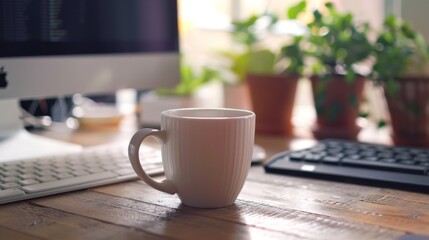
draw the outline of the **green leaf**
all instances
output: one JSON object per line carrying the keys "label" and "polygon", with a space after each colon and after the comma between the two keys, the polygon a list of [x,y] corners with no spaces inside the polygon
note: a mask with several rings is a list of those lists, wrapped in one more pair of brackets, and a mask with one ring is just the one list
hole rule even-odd
{"label": "green leaf", "polygon": [[315,23],[316,22],[320,22],[322,18],[322,14],[317,10],[316,9],[313,13]]}
{"label": "green leaf", "polygon": [[243,21],[235,21],[232,23],[237,30],[250,27],[251,26],[257,21],[259,17],[255,15],[253,15]]}
{"label": "green leaf", "polygon": [[318,95],[325,94],[326,89],[328,82],[327,80],[320,80],[316,85],[316,94]]}
{"label": "green leaf", "polygon": [[247,71],[249,63],[250,54],[251,53],[247,52],[236,56],[231,67],[232,72],[236,74],[241,82],[245,81],[244,80],[245,75]]}
{"label": "green leaf", "polygon": [[184,82],[188,82],[192,81],[193,78],[194,80],[194,75],[191,67],[186,65],[182,65],[180,69],[181,77],[181,81]]}
{"label": "green leaf", "polygon": [[219,75],[218,71],[217,71],[213,69],[207,68],[209,67],[204,67],[201,76],[199,77],[200,81],[201,84],[207,83],[214,79],[218,77]]}
{"label": "green leaf", "polygon": [[367,112],[360,112],[358,116],[362,118],[367,118],[371,115]]}
{"label": "green leaf", "polygon": [[353,17],[351,13],[347,13],[344,17],[343,22],[344,20],[344,23],[348,25],[353,24]]}
{"label": "green leaf", "polygon": [[388,125],[387,124],[385,120],[379,120],[377,124],[377,128],[379,129],[384,127]]}
{"label": "green leaf", "polygon": [[247,72],[257,74],[269,74],[273,73],[274,69],[275,59],[276,58],[275,54],[270,51],[266,49],[265,49],[254,52],[249,53],[249,59],[248,63],[247,68],[246,67]]}
{"label": "green leaf", "polygon": [[345,76],[345,79],[348,84],[352,84],[354,81],[356,77],[356,73],[352,71],[349,70],[349,72],[348,70]]}
{"label": "green leaf", "polygon": [[306,2],[305,1],[301,1],[303,2],[299,2],[297,5],[290,7],[287,11],[287,17],[290,19],[296,19],[300,13],[301,13],[305,10],[306,6]]}
{"label": "green leaf", "polygon": [[288,65],[284,71],[285,72],[295,74],[302,74],[304,69],[304,60],[305,54],[303,48],[302,50],[300,44],[303,39],[303,36],[296,36],[295,38],[294,36],[292,43],[288,45],[282,47],[281,52],[281,57],[286,60],[288,61]]}
{"label": "green leaf", "polygon": [[415,37],[415,33],[412,29],[410,25],[407,23],[403,23],[401,27],[401,30],[405,37],[410,38],[408,39],[413,39]]}
{"label": "green leaf", "polygon": [[181,67],[181,80],[179,84],[172,88],[162,88],[156,89],[156,93],[161,96],[172,96],[170,95],[179,96],[188,96],[192,95],[195,91],[203,85],[213,80],[218,77],[218,72],[215,70],[207,67],[203,67],[201,74],[196,74],[191,66],[182,64]]}
{"label": "green leaf", "polygon": [[418,52],[420,53],[423,58],[426,58],[423,60],[428,60],[429,58],[429,54],[428,47],[424,38],[422,34],[418,33],[415,36],[415,41],[417,48]]}
{"label": "green leaf", "polygon": [[387,93],[390,95],[395,95],[399,90],[399,86],[396,81],[390,79],[390,80],[387,81],[387,86],[386,84],[387,89]]}
{"label": "green leaf", "polygon": [[325,7],[330,10],[334,10],[334,6],[332,2],[327,2],[326,4],[325,2]]}
{"label": "green leaf", "polygon": [[388,16],[387,16],[384,22],[384,25],[389,28],[394,29],[396,28],[396,17],[394,15],[390,15]]}

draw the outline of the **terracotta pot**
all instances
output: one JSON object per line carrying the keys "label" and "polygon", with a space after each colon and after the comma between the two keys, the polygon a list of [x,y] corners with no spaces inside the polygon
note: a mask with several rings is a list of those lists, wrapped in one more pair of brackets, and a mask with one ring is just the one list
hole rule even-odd
{"label": "terracotta pot", "polygon": [[294,103],[297,84],[299,77],[298,75],[254,75],[250,74],[246,76],[246,82],[249,89],[253,110],[256,115],[256,123],[255,130],[257,133],[291,135],[293,131],[291,120],[292,112]]}
{"label": "terracotta pot", "polygon": [[315,76],[311,77],[312,87],[317,116],[317,120],[312,130],[314,136],[318,139],[330,138],[349,139],[356,139],[360,129],[355,123],[359,113],[359,106],[363,96],[363,90],[365,81],[365,77],[358,77],[351,83],[347,83],[343,76],[338,75],[328,80],[322,80],[318,77]]}
{"label": "terracotta pot", "polygon": [[425,77],[420,78],[416,77],[411,77],[407,78],[400,78],[397,82],[399,85],[399,92],[393,95],[384,90],[390,115],[390,119],[392,127],[392,138],[395,144],[400,145],[429,147],[429,78]]}

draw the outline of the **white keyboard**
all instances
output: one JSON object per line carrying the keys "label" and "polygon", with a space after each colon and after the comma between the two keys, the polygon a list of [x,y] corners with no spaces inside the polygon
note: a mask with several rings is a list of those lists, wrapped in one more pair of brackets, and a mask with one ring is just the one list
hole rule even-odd
{"label": "white keyboard", "polygon": [[[85,149],[81,152],[77,153],[33,159],[28,159],[16,161],[11,161],[0,163],[0,204],[66,192],[135,179],[137,179],[137,175],[134,172],[128,159],[126,146],[109,144]],[[142,145],[140,149],[141,161],[143,167],[149,175],[155,175],[163,173],[161,158],[161,150]]]}

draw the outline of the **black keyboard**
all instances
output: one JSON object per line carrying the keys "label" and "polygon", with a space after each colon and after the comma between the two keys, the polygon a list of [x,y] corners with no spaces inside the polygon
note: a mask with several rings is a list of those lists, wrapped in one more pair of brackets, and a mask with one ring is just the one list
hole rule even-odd
{"label": "black keyboard", "polygon": [[318,142],[315,146],[306,149],[293,151],[286,151],[278,154],[269,159],[264,167],[266,172],[331,180],[392,188],[429,193],[429,149],[402,147],[396,147],[339,140],[323,140]]}

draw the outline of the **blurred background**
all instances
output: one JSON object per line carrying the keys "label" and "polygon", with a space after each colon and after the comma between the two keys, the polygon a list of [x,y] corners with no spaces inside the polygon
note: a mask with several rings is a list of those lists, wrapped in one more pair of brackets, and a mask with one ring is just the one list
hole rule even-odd
{"label": "blurred background", "polygon": [[[266,34],[263,38],[264,46],[270,48],[277,49],[286,42],[290,41],[291,36],[303,34],[302,29],[298,24],[287,19],[287,9],[301,1],[265,0],[210,0],[206,1],[188,0],[179,0],[179,17],[180,45],[183,56],[183,61],[196,69],[206,66],[211,66],[215,69],[224,69],[226,65],[230,64],[226,59],[221,57],[219,53],[226,50],[235,51],[240,51],[240,47],[232,36],[233,27],[231,23],[245,19],[257,14],[271,13],[276,15],[283,21],[273,34]],[[375,28],[371,38],[375,38],[375,31],[381,27],[386,13],[395,11],[393,5],[398,4],[390,1],[378,0],[353,1],[347,0],[336,0],[328,2],[333,2],[339,11],[352,13],[357,23],[368,22]],[[294,111],[292,120],[293,124],[308,129],[314,121],[316,117],[309,79],[303,78],[298,83],[294,106]],[[220,82],[210,85],[210,93],[207,93],[207,88],[202,88],[202,95],[214,94],[214,106],[238,107],[251,108],[245,104],[230,103],[218,85]],[[223,72],[222,80],[231,83],[238,81],[236,76]],[[315,0],[306,2],[313,8],[318,8],[329,1]],[[373,106],[373,112],[383,116],[384,105],[380,106]],[[369,96],[377,99],[379,93],[368,86]]]}
{"label": "blurred background", "polygon": [[[159,127],[160,113],[165,109],[188,107],[222,107],[247,109],[255,111],[258,117],[257,132],[262,134],[289,135],[322,138],[364,139],[375,142],[389,142],[393,125],[398,125],[400,121],[392,121],[385,93],[401,85],[395,82],[398,78],[410,73],[410,61],[406,59],[408,66],[380,63],[382,58],[396,59],[379,53],[396,52],[392,45],[406,43],[406,47],[398,46],[399,50],[410,51],[410,55],[427,52],[427,48],[420,43],[429,38],[429,30],[425,24],[425,9],[429,9],[429,2],[422,0],[363,0],[359,1],[345,0],[314,0],[310,1],[280,0],[178,0],[178,6],[181,65],[181,80],[175,88],[151,89],[142,91],[126,90],[118,92],[115,96],[74,96],[59,100],[47,100],[44,104],[25,101],[21,104],[33,115],[50,115],[55,122],[71,118],[80,119],[80,125],[84,124],[83,110],[92,108],[94,102],[120,105],[121,114],[136,114],[140,126]],[[313,77],[331,81],[340,75],[352,80],[359,76],[366,78],[362,83],[362,90],[356,95],[346,93],[347,100],[331,99],[327,82],[316,83]],[[405,123],[405,128],[424,122],[428,111],[427,99],[419,97],[420,105],[408,100],[399,99],[399,108],[409,108],[413,113],[424,112],[419,116],[410,116],[413,121]],[[252,76],[260,77],[268,75],[283,76],[292,72],[296,75],[292,85],[276,87],[267,82],[254,87],[250,86]],[[429,142],[429,127],[422,126],[404,134],[409,138],[424,135],[425,142]],[[389,79],[380,70],[392,71],[401,68],[407,69]],[[350,110],[354,116],[341,120],[332,119],[332,115],[341,115]],[[255,103],[257,97],[274,100],[275,102]],[[40,111],[43,104],[52,106],[47,112]],[[427,68],[423,67],[417,77],[423,77]],[[413,86],[407,90],[421,88],[429,89],[426,85],[419,87]],[[283,125],[279,129],[271,128],[278,122]],[[344,101],[349,102],[352,106],[340,106]],[[279,100],[280,95],[286,95],[288,100]],[[391,40],[392,46],[382,45]],[[339,88],[340,84],[334,84],[332,89]],[[278,113],[284,108],[288,108],[285,113]],[[323,106],[326,99],[331,105]],[[281,93],[275,93],[274,89],[281,89]],[[257,88],[264,93],[255,93]],[[72,120],[71,127],[77,127]],[[276,113],[266,113],[271,109]],[[63,106],[72,106],[70,110]],[[269,84],[272,89],[265,89]],[[337,36],[339,42],[333,41]],[[118,119],[113,118],[114,125]]]}

